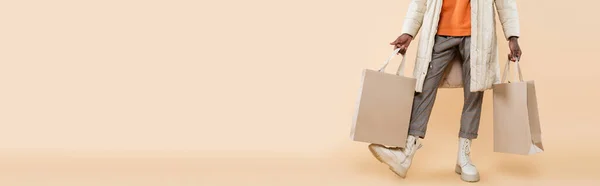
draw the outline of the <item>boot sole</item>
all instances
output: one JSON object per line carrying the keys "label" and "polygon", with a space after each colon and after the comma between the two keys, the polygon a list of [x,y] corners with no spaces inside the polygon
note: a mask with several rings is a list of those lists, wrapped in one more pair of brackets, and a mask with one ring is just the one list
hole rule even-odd
{"label": "boot sole", "polygon": [[470,182],[477,182],[481,179],[480,178],[479,174],[471,175],[463,174],[462,172],[462,168],[458,165],[456,165],[455,168],[455,172],[460,175],[460,176],[463,181]]}
{"label": "boot sole", "polygon": [[402,178],[405,178],[408,169],[404,169],[403,167],[396,167],[391,165],[391,164],[384,161],[382,159],[374,150],[373,148],[369,148],[370,151],[375,158],[380,162],[385,164],[389,166],[389,169],[397,175]]}

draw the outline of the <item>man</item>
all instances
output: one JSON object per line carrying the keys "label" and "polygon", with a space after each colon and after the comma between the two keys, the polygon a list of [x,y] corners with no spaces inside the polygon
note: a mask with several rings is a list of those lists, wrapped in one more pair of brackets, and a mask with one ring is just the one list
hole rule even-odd
{"label": "man", "polygon": [[[500,83],[495,24],[495,10],[497,12],[503,28],[505,39],[509,40],[510,53],[508,58],[512,61],[517,61],[522,54],[518,44],[519,30],[518,14],[515,0],[411,0],[404,22],[402,34],[392,44],[404,54],[419,30],[421,31],[414,72],[414,76],[417,80],[416,93],[414,99],[406,148],[396,148],[375,144],[368,145],[371,152],[382,162],[388,165],[392,171],[404,178],[411,164],[416,151],[421,147],[421,141],[425,136],[427,125],[437,93],[438,87],[464,87],[464,105],[461,118],[458,155],[455,170],[464,181],[471,182],[479,181],[479,172],[471,161],[470,154],[471,140],[476,139],[478,134],[483,95],[484,91],[491,88],[494,83]],[[457,79],[462,79],[459,84],[451,85]]]}

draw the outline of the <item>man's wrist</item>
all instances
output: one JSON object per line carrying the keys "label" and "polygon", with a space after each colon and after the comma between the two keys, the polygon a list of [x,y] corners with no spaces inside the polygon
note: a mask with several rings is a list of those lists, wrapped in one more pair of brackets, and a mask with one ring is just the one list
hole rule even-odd
{"label": "man's wrist", "polygon": [[507,39],[510,41],[518,41],[518,38],[520,37],[516,36],[511,36]]}

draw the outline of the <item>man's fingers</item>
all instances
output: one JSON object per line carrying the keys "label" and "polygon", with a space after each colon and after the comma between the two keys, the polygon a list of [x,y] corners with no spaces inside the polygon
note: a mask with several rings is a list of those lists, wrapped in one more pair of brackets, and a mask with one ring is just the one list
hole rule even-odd
{"label": "man's fingers", "polygon": [[518,61],[516,60],[520,59],[521,55],[521,52],[519,50],[515,50],[511,53],[513,53],[513,61]]}
{"label": "man's fingers", "polygon": [[510,54],[511,52],[511,61],[513,61],[514,63],[516,54],[514,50],[511,50]]}
{"label": "man's fingers", "polygon": [[407,49],[407,47],[403,45],[402,45],[398,47],[400,48],[400,49],[399,53],[403,55],[406,53]]}

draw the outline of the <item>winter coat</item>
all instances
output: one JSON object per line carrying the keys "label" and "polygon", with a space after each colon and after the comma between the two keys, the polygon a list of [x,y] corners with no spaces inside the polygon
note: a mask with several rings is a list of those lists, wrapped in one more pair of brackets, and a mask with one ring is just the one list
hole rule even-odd
{"label": "winter coat", "polygon": [[[471,70],[470,91],[483,91],[491,88],[492,85],[500,82],[500,77],[496,31],[495,14],[494,10],[496,10],[502,25],[505,39],[514,36],[519,37],[519,21],[517,9],[516,0],[471,0],[471,31],[470,64]],[[408,8],[408,11],[403,24],[402,33],[410,34],[415,38],[420,29],[421,34],[419,39],[416,60],[413,75],[417,80],[416,92],[421,92],[430,62],[432,58],[432,52],[443,0],[412,0]],[[460,56],[457,54],[457,59],[453,60],[448,66],[445,72],[444,77],[440,84],[441,88],[458,88],[463,87],[462,74],[462,66],[460,62]]]}

